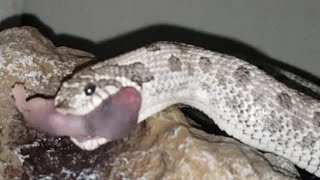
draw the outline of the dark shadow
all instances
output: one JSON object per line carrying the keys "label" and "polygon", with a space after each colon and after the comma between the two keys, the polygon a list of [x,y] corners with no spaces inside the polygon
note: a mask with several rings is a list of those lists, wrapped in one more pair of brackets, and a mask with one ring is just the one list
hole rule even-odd
{"label": "dark shadow", "polygon": [[[294,81],[287,78],[282,74],[275,70],[274,66],[296,74],[318,85],[320,85],[319,79],[311,74],[300,69],[269,57],[257,49],[247,44],[230,38],[212,34],[204,33],[197,30],[176,26],[175,25],[159,24],[142,28],[119,36],[115,38],[103,40],[97,43],[91,41],[87,39],[67,34],[55,34],[53,30],[34,15],[30,14],[20,15],[22,24],[37,28],[42,34],[54,42],[56,46],[66,46],[87,51],[97,56],[98,59],[102,60],[110,58],[140,47],[153,42],[160,41],[175,41],[192,44],[201,47],[211,50],[235,56],[245,60],[257,66],[262,69],[270,75],[283,82],[288,86],[303,92],[315,98],[320,99],[320,95],[308,88],[302,86]],[[204,124],[204,129],[214,129],[211,127],[212,121],[202,119],[198,121],[205,121],[198,124]],[[11,27],[10,18],[2,22],[3,27]],[[190,110],[183,110],[186,114],[191,113]],[[17,17],[13,17],[12,20],[17,21]],[[314,176],[305,176],[308,178],[314,178]]]}
{"label": "dark shadow", "polygon": [[15,15],[10,17],[9,17],[5,19],[0,22],[0,31],[14,27],[20,26],[22,24],[21,15]]}

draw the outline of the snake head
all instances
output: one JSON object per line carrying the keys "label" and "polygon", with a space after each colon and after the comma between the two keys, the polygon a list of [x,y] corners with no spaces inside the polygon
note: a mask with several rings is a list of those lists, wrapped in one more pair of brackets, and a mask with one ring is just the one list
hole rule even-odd
{"label": "snake head", "polygon": [[108,98],[112,95],[119,91],[122,86],[115,85],[110,82],[104,80],[98,81],[89,78],[85,79],[80,77],[75,77],[63,83],[55,99],[55,105],[58,111],[62,113],[70,113],[76,115],[84,115],[95,109],[99,105],[103,102],[102,101]]}
{"label": "snake head", "polygon": [[[88,136],[71,136],[74,143],[83,149],[91,150],[107,142],[128,136],[132,129],[136,126],[141,105],[141,99],[139,82],[149,79],[144,76],[146,72],[143,65],[141,64],[126,65],[122,66],[106,64],[102,63],[92,67],[89,67],[77,73],[70,79],[63,83],[54,101],[55,108],[59,113],[64,115],[79,118],[66,118],[64,123],[73,123],[75,119],[82,119],[85,125],[83,125],[88,133]],[[67,133],[74,134],[75,129],[70,129]]]}
{"label": "snake head", "polygon": [[[83,79],[80,80],[74,77],[68,81],[64,82],[55,99],[54,102],[56,109],[59,113],[70,116],[77,116],[86,121],[85,127],[88,133],[86,137],[82,136],[80,137],[72,136],[72,141],[82,149],[91,150],[107,142],[128,136],[132,129],[136,126],[141,103],[141,97],[139,92],[133,87],[122,87],[120,84],[113,80],[107,80],[103,79],[98,81],[91,79],[87,81]],[[74,120],[69,118],[64,120],[70,123]],[[73,130],[69,129],[71,135]]]}
{"label": "snake head", "polygon": [[125,137],[129,135],[132,129],[136,126],[141,105],[141,97],[140,92],[142,83],[152,80],[154,77],[149,75],[148,70],[142,63],[134,63],[130,65],[114,65],[102,63],[95,66],[84,69],[77,73],[70,79],[63,83],[55,99],[44,99],[40,97],[26,101],[24,93],[21,88],[16,88],[14,95],[17,98],[16,105],[25,118],[33,127],[53,135],[60,136],[70,136],[72,141],[82,149],[92,150],[107,142]]}

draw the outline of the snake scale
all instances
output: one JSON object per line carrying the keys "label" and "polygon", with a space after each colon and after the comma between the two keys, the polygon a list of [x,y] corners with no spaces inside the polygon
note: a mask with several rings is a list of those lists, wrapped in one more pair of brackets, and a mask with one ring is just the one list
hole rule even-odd
{"label": "snake scale", "polygon": [[[63,83],[55,99],[44,103],[42,99],[26,102],[19,101],[19,94],[17,90],[13,92],[19,109],[33,126],[54,135],[66,135],[71,136],[72,141],[83,149],[92,150],[107,142],[126,136],[135,125],[150,116],[174,104],[183,104],[191,106],[200,110],[210,117],[222,130],[240,141],[260,150],[270,152],[288,159],[298,166],[320,177],[320,135],[319,131],[320,121],[320,101],[290,88],[255,66],[235,57],[207,50],[191,45],[173,42],[157,42],[94,65],[86,68],[74,74],[72,78]],[[31,109],[38,104],[42,105],[37,109],[43,109],[44,115],[35,110],[27,113],[23,108]],[[38,117],[47,116],[52,121],[46,122]]]}

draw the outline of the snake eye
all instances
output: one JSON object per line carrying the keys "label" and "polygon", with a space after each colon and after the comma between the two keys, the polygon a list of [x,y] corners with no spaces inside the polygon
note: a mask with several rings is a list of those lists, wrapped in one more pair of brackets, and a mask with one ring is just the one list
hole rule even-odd
{"label": "snake eye", "polygon": [[88,96],[92,95],[95,91],[96,87],[96,85],[91,83],[89,83],[85,86],[84,91],[87,96]]}

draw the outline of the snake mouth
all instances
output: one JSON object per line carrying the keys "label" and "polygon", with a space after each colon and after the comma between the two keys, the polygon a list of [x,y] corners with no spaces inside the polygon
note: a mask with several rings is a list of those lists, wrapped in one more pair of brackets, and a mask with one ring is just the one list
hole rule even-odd
{"label": "snake mouth", "polygon": [[[89,151],[94,150],[104,144],[109,143],[107,142],[111,141],[104,137],[96,136],[94,137],[89,135],[87,136],[70,136],[70,140],[77,146],[84,150],[85,150]],[[93,112],[95,108],[103,104],[105,102],[103,101],[99,102],[99,104],[95,107],[93,107],[91,106],[81,110],[77,109],[68,108],[59,106],[56,102],[55,100],[55,103],[56,111],[61,114],[64,115],[78,116],[82,118],[80,119],[85,119],[85,121],[89,121],[89,119],[84,117],[89,116],[90,116],[90,113]]]}
{"label": "snake mouth", "polygon": [[70,128],[70,136],[72,141],[78,146],[83,149],[88,150],[93,150],[105,143],[118,139],[126,137],[130,134],[131,130],[134,129],[137,124],[138,116],[141,104],[141,98],[140,93],[133,88],[129,87],[126,87],[119,90],[118,92],[104,100],[97,106],[93,110],[83,115],[71,114],[71,112],[66,111],[59,109],[59,114],[62,110],[62,114],[74,116],[78,116],[78,118],[84,122],[84,127],[88,135],[86,136],[73,136]]}

